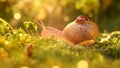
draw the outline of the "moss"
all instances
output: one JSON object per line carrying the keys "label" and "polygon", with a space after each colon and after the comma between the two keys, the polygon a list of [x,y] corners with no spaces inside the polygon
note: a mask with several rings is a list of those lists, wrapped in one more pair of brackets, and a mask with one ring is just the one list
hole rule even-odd
{"label": "moss", "polygon": [[[69,68],[73,68],[80,67],[82,63],[83,60],[87,66],[88,65],[89,68],[110,68],[119,67],[120,61],[118,61],[120,58],[120,33],[119,31],[110,33],[111,34],[102,33],[96,38],[96,42],[92,47],[75,45],[72,46],[63,41],[55,39],[55,38],[44,39],[42,38],[38,35],[37,34],[37,32],[32,32],[34,30],[33,28],[31,32],[27,31],[23,30],[25,29],[19,28],[21,29],[13,29],[15,30],[11,33],[12,32],[7,32],[3,34],[1,34],[0,39],[1,37],[0,43],[0,47],[1,51],[0,56],[0,64],[1,62],[0,67],[9,68],[23,67],[38,68],[49,68],[54,67]],[[36,34],[30,34],[32,33],[36,33]],[[8,57],[3,57],[5,55]],[[9,66],[4,66],[7,65]],[[29,27],[28,25],[27,27]]]}

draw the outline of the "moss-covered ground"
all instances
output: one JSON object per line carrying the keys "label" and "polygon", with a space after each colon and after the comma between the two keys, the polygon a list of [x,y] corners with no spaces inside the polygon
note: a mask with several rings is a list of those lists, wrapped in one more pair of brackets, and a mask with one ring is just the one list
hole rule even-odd
{"label": "moss-covered ground", "polygon": [[24,28],[15,29],[5,21],[2,19],[0,19],[0,68],[120,68],[120,33],[119,31],[115,31],[111,33],[100,33],[98,37],[95,40],[95,44],[94,44],[90,46],[70,45],[63,41],[62,40],[58,40],[54,38],[44,39],[39,36],[38,27],[34,22],[29,22],[31,21],[24,22]]}

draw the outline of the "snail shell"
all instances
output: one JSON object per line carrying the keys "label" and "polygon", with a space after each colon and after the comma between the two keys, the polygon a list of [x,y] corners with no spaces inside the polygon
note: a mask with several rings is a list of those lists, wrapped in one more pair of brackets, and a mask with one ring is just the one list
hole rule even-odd
{"label": "snail shell", "polygon": [[85,16],[79,16],[75,21],[69,24],[64,28],[63,32],[65,36],[67,39],[75,44],[77,44],[84,41],[89,40],[96,38],[97,34],[98,36],[99,31],[98,26],[93,22],[87,20],[89,19]]}

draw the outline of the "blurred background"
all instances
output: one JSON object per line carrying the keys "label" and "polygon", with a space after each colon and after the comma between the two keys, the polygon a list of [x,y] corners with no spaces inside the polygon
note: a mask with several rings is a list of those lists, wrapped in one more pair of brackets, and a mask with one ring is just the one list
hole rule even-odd
{"label": "blurred background", "polygon": [[62,30],[66,25],[74,20],[75,20],[76,17],[80,15],[87,15],[90,19],[91,20],[98,24],[101,33],[102,32],[110,32],[118,30],[120,30],[120,0],[0,0],[0,18],[2,18],[11,24],[13,27],[18,28],[21,26],[24,21],[34,21],[36,19],[41,18],[44,22],[46,25],[54,27]]}

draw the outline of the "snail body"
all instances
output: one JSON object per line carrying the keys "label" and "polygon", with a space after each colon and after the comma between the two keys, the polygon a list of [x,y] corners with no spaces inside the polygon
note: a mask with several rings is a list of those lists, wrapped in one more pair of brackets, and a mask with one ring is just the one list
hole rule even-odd
{"label": "snail body", "polygon": [[89,21],[87,17],[82,15],[80,16],[78,16],[74,22],[73,20],[73,22],[68,24],[63,30],[64,31],[61,31],[58,29],[51,27],[45,27],[43,23],[42,22],[40,23],[42,28],[41,36],[44,38],[47,38],[53,36],[57,38],[58,39],[64,40],[65,41],[71,44],[78,44],[82,45],[93,44],[94,42],[94,40],[97,36],[99,32],[98,26],[93,22]]}
{"label": "snail body", "polygon": [[41,33],[41,37],[47,39],[51,37],[54,37],[58,39],[63,40],[64,39],[65,40],[66,39],[63,32],[58,29],[51,27],[45,27],[45,26],[41,20],[38,20],[36,23],[41,26],[42,30]]}

